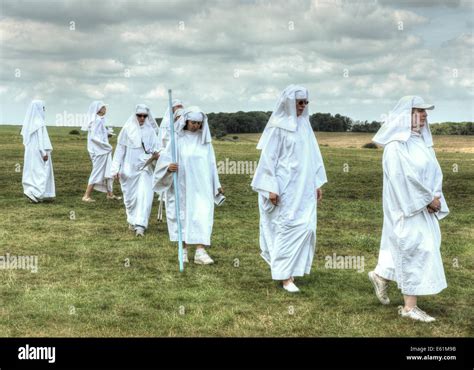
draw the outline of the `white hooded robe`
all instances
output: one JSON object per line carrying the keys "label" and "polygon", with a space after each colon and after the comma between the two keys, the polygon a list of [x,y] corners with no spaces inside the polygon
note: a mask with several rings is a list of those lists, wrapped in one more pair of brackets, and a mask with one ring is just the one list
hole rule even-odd
{"label": "white hooded robe", "polygon": [[[39,100],[33,100],[27,111],[21,132],[25,148],[22,181],[24,192],[27,196],[32,196],[39,200],[46,198],[55,198],[55,186],[52,159],[52,147],[45,123],[44,102]],[[43,157],[48,154],[48,160],[44,161]]]}
{"label": "white hooded robe", "polygon": [[[282,280],[310,273],[312,263],[315,252],[316,238],[317,206],[316,192],[327,180],[324,166],[317,142],[309,122],[309,115],[307,106],[301,116],[296,116],[295,100],[296,92],[303,92],[307,97],[307,89],[291,85],[283,91],[273,114],[268,123],[257,147],[262,150],[261,156],[251,186],[259,195],[260,229],[260,241],[261,255],[271,268],[271,272],[273,280]],[[274,206],[268,198],[271,191],[279,196],[279,204]]]}
{"label": "white hooded robe", "polygon": [[[428,121],[419,133],[411,132],[411,110],[414,105],[422,103],[422,98],[411,96],[402,98],[385,123],[372,140],[376,143],[384,146],[383,161],[383,204],[384,218],[378,262],[375,272],[385,279],[396,281],[401,292],[406,295],[428,295],[438,293],[447,286],[440,250],[441,242],[441,235],[438,221],[447,216],[449,210],[442,191],[443,176],[433,148],[433,144]],[[439,212],[429,213],[426,206],[433,201],[434,196],[440,196],[441,208]]]}
{"label": "white hooded robe", "polygon": [[[211,239],[214,217],[214,198],[218,193],[218,189],[221,187],[218,176],[215,156],[207,121],[207,116],[197,107],[190,107],[176,123],[176,143],[177,161],[179,168],[177,172],[178,182],[178,190],[180,206],[180,217],[182,233],[182,240],[187,244],[201,244],[207,246],[211,245]],[[172,173],[167,171],[169,164],[172,163],[171,142],[169,142],[165,150],[161,154],[156,166],[153,182],[155,192],[165,192],[167,224],[171,241],[178,241],[178,234],[173,177]],[[203,117],[203,127],[195,132],[184,130],[188,114],[192,112],[201,113]]]}
{"label": "white hooded robe", "polygon": [[113,178],[111,173],[112,163],[112,147],[109,143],[108,136],[108,131],[105,125],[105,118],[97,115],[97,112],[106,105],[100,101],[94,101],[89,108],[88,116],[86,124],[82,129],[88,132],[88,136],[87,147],[92,164],[92,169],[88,184],[90,185],[94,185],[94,189],[101,192],[113,192]]}
{"label": "white hooded robe", "polygon": [[140,227],[147,228],[153,201],[152,179],[153,175],[154,165],[150,164],[144,168],[145,163],[150,159],[153,153],[158,151],[159,146],[156,134],[157,125],[149,109],[144,104],[139,104],[135,111],[147,109],[148,117],[141,127],[136,118],[135,113],[131,115],[119,134],[117,145],[114,155],[111,172],[113,176],[120,173],[120,182],[127,214],[127,222],[134,227]]}

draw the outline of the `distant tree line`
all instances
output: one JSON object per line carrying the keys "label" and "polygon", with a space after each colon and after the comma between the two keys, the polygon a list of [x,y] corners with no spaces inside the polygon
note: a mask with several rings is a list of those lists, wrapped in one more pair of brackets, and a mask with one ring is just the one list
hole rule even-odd
{"label": "distant tree line", "polygon": [[[208,113],[209,124],[212,135],[218,138],[222,137],[228,134],[249,133],[258,133],[262,132],[272,112],[253,111],[249,112],[238,111],[234,113]],[[338,114],[333,115],[329,113],[315,113],[310,116],[310,122],[314,131],[337,132],[356,132],[373,133],[377,132],[382,123],[378,121],[354,121],[349,117]],[[474,126],[473,122],[445,122],[431,125],[432,134],[470,135],[474,135]],[[161,119],[156,119],[159,124]]]}
{"label": "distant tree line", "polygon": [[474,135],[474,122],[442,122],[444,123],[433,124],[430,126],[432,134],[437,135]]}
{"label": "distant tree line", "polygon": [[373,133],[377,132],[381,125],[381,122],[375,121],[370,122],[370,124],[367,120],[365,121],[356,121],[352,124],[351,129],[352,132],[366,132]]}

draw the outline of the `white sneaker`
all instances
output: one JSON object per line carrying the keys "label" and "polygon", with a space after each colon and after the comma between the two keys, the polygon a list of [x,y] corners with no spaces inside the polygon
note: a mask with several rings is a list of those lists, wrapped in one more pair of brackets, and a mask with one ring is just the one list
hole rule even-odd
{"label": "white sneaker", "polygon": [[403,317],[407,317],[416,320],[424,322],[432,322],[437,320],[435,318],[430,316],[425,312],[417,307],[417,306],[413,307],[410,311],[405,311],[403,307],[404,306],[399,306],[399,314]]}
{"label": "white sneaker", "polygon": [[199,249],[197,249],[195,255],[194,259],[194,263],[197,264],[204,265],[213,264],[214,262],[205,250],[206,249],[201,248]]}
{"label": "white sneaker", "polygon": [[135,230],[136,237],[144,237],[145,229],[143,227],[137,226],[136,225]]}
{"label": "white sneaker", "polygon": [[284,289],[289,292],[292,293],[300,292],[299,288],[292,282],[289,282],[289,283],[285,285],[283,283],[283,289]]}
{"label": "white sneaker", "polygon": [[188,254],[187,248],[183,248],[183,263],[189,263]]}
{"label": "white sneaker", "polygon": [[374,271],[370,271],[368,274],[369,279],[372,283],[374,287],[375,293],[380,302],[384,305],[388,305],[390,302],[389,298],[387,294],[388,285],[388,281],[385,280],[378,276]]}

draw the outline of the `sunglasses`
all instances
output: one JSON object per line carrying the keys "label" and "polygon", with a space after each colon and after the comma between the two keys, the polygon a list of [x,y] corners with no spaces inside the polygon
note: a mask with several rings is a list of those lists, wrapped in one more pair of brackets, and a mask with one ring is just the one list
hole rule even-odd
{"label": "sunglasses", "polygon": [[149,116],[146,114],[137,114],[135,115],[139,118],[146,118]]}
{"label": "sunglasses", "polygon": [[296,103],[301,106],[305,105],[308,105],[309,103],[309,101],[305,100],[301,100]]}

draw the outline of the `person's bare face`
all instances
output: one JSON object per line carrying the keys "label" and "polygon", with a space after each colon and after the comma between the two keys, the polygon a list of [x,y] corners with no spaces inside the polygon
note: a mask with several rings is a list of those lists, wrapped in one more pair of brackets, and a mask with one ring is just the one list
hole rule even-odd
{"label": "person's bare face", "polygon": [[309,103],[306,99],[297,99],[296,102],[296,110],[297,116],[301,116],[299,115],[303,114],[304,110]]}
{"label": "person's bare face", "polygon": [[147,114],[136,114],[137,119],[140,125],[143,125],[145,121],[148,116]]}
{"label": "person's bare face", "polygon": [[418,131],[423,127],[426,125],[428,115],[425,109],[414,108],[413,110],[412,108],[412,129],[416,131]]}
{"label": "person's bare face", "polygon": [[192,131],[190,132],[195,132],[201,128],[202,124],[202,122],[196,121],[187,120],[186,122],[186,126],[187,130]]}
{"label": "person's bare face", "polygon": [[104,105],[97,113],[98,115],[102,117],[103,116],[106,114],[106,108]]}

